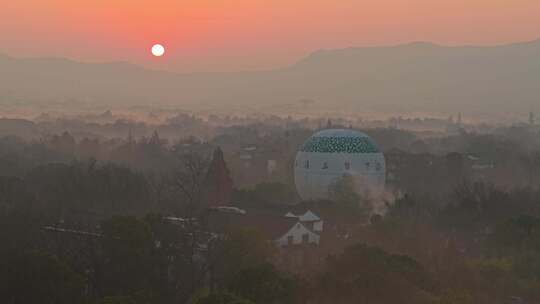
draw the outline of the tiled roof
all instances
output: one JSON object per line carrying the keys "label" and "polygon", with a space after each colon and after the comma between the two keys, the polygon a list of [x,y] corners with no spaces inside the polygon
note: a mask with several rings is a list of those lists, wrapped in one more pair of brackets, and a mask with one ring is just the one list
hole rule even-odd
{"label": "tiled roof", "polygon": [[298,222],[298,218],[290,218],[282,216],[266,215],[255,215],[251,214],[243,215],[231,214],[215,213],[209,220],[209,224],[217,231],[224,231],[228,229],[252,229],[258,231],[270,240],[274,240],[282,236],[287,232]]}
{"label": "tiled roof", "polygon": [[319,137],[315,136],[308,139],[301,148],[302,152],[337,153],[379,153],[378,149],[369,137]]}
{"label": "tiled roof", "polygon": [[248,215],[241,218],[238,223],[242,228],[247,228],[257,230],[270,239],[276,239],[282,236],[290,230],[298,221],[297,219],[293,218],[288,218],[281,216],[255,215]]}
{"label": "tiled roof", "polygon": [[300,220],[302,222],[307,222],[320,221],[321,219],[316,213],[308,209],[304,210],[306,211],[296,212],[290,211],[284,216],[287,217],[296,218]]}

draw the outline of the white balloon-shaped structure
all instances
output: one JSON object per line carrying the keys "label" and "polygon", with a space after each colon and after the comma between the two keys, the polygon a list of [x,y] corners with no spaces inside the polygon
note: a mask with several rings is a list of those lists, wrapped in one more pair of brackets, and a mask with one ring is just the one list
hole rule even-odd
{"label": "white balloon-shaped structure", "polygon": [[371,138],[367,135],[361,132],[349,129],[326,129],[318,132],[308,138],[296,155],[295,168],[295,182],[298,193],[303,200],[329,199],[330,188],[338,179],[346,175],[350,175],[358,186],[356,190],[380,191],[384,189],[385,181],[385,158]]}

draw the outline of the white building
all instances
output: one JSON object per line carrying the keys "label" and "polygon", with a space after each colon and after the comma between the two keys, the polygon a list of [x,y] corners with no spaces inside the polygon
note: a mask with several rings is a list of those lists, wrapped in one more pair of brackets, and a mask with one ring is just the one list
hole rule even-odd
{"label": "white building", "polygon": [[320,233],[323,231],[323,227],[324,221],[316,214],[310,210],[308,210],[303,213],[299,215],[295,215],[294,213],[290,212],[289,212],[284,216],[286,217],[293,218],[297,218],[299,222],[300,222],[307,227],[307,228],[316,233]]}
{"label": "white building", "polygon": [[362,132],[346,129],[327,129],[316,133],[307,139],[296,156],[294,174],[295,172],[295,182],[298,193],[303,200],[310,200],[329,199],[329,187],[344,175],[352,176],[359,191],[367,191],[374,192],[383,190],[385,183],[385,157],[370,137]]}
{"label": "white building", "polygon": [[286,233],[279,237],[274,241],[277,246],[282,247],[296,245],[301,245],[314,244],[318,245],[320,241],[320,235],[307,228],[303,223],[298,222],[292,226]]}

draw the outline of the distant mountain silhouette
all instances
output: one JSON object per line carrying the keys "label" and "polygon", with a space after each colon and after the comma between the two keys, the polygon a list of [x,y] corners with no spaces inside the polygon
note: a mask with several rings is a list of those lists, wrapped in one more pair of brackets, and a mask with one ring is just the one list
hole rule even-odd
{"label": "distant mountain silhouette", "polygon": [[148,70],[124,62],[99,64],[81,63],[65,59],[19,59],[0,55],[0,103],[14,100],[41,103],[66,102],[109,105],[175,105],[186,107],[203,105],[221,107],[233,105],[251,107],[291,104],[307,98],[314,100],[317,107],[332,109],[395,111],[466,111],[475,112],[528,111],[536,105],[540,107],[540,41],[489,47],[464,46],[460,47],[448,47],[422,42],[386,47],[372,47],[317,51],[288,68],[266,71],[227,73],[204,73],[182,74]]}

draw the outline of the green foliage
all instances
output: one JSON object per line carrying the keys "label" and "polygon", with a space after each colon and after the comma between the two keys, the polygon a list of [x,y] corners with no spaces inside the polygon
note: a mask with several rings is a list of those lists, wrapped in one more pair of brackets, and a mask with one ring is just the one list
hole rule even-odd
{"label": "green foliage", "polygon": [[69,266],[49,254],[38,252],[15,254],[0,262],[0,281],[3,282],[0,287],[0,302],[5,303],[46,304],[65,304],[78,303],[82,302],[85,283],[84,279],[79,275],[69,268]]}
{"label": "green foliage", "polygon": [[193,300],[192,304],[254,304],[250,301],[234,294],[226,291],[217,291],[219,292],[214,292],[198,298]]}
{"label": "green foliage", "polygon": [[96,303],[97,304],[137,304],[137,303],[132,297],[128,296],[109,296],[105,297]]}
{"label": "green foliage", "polygon": [[518,152],[521,146],[513,139],[507,139],[491,134],[484,134],[486,135],[470,136],[466,137],[466,141],[464,149],[465,152],[478,156],[485,160],[497,163],[502,163],[506,161],[508,157],[512,156]]}
{"label": "green foliage", "polygon": [[28,190],[39,199],[33,207],[50,216],[56,219],[61,218],[77,219],[82,215],[88,215],[89,212],[97,214],[134,214],[146,212],[149,207],[144,205],[150,200],[150,194],[147,182],[143,175],[135,172],[128,168],[109,163],[101,165],[92,160],[87,162],[55,163],[39,166],[30,171],[24,180]]}
{"label": "green foliage", "polygon": [[386,218],[398,219],[407,222],[420,222],[425,223],[432,220],[436,216],[439,211],[439,207],[431,202],[426,203],[423,199],[415,197],[409,194],[404,195],[399,197],[392,203],[394,204],[389,204],[387,209]]}
{"label": "green foliage", "polygon": [[115,216],[101,223],[101,228],[107,244],[112,249],[138,249],[143,248],[148,245],[151,240],[151,231],[149,225],[145,222],[134,217],[126,216]]}
{"label": "green foliage", "polygon": [[229,232],[227,238],[216,244],[213,254],[212,259],[215,263],[212,269],[214,278],[219,285],[226,286],[235,275],[244,269],[263,264],[270,260],[274,253],[274,248],[257,230],[244,229]]}
{"label": "green foliage", "polygon": [[444,304],[471,304],[475,303],[475,302],[472,296],[469,292],[462,290],[446,290],[440,298],[440,301],[437,303]]}
{"label": "green foliage", "polygon": [[529,280],[540,281],[540,252],[533,252],[529,251],[518,254],[513,257],[513,269],[518,276],[523,279]]}
{"label": "green foliage", "polygon": [[372,212],[373,206],[369,198],[369,193],[359,193],[356,181],[352,175],[345,175],[344,176],[331,185],[330,185],[328,190],[330,199],[335,202],[337,206],[348,212],[352,212],[357,216],[367,219]]}
{"label": "green foliage", "polygon": [[349,247],[340,255],[329,258],[326,272],[322,274],[314,288],[315,296],[325,299],[341,302],[410,303],[427,303],[430,298],[425,295],[431,293],[432,282],[428,274],[419,263],[409,257],[389,254],[378,248],[359,244]]}
{"label": "green foliage", "polygon": [[486,247],[491,255],[495,256],[495,258],[484,260],[482,264],[478,264],[481,275],[492,285],[499,286],[499,290],[504,290],[509,289],[536,298],[540,297],[540,293],[535,291],[540,279],[540,218],[527,215],[521,215],[504,221],[497,225],[492,233],[487,240]]}
{"label": "green foliage", "polygon": [[103,254],[108,258],[103,261],[102,279],[105,294],[119,294],[129,295],[141,290],[145,290],[150,285],[151,279],[151,269],[154,261],[151,252],[154,245],[152,240],[150,228],[148,224],[136,218],[132,217],[117,216],[101,223],[101,227],[103,232],[102,244],[103,248]]}
{"label": "green foliage", "polygon": [[228,284],[228,289],[234,293],[260,304],[269,303],[287,303],[293,300],[296,286],[295,281],[291,278],[286,277],[277,271],[271,264],[266,263],[258,266],[244,268],[234,276]]}
{"label": "green foliage", "polygon": [[96,304],[148,304],[161,303],[162,301],[154,297],[147,291],[142,290],[135,293],[131,295],[124,295],[106,296],[100,299]]}
{"label": "green foliage", "polygon": [[254,207],[254,203],[259,207],[272,207],[288,205],[295,201],[296,193],[289,185],[277,182],[266,182],[257,184],[253,189],[238,189],[233,192],[233,202],[238,205],[245,208]]}
{"label": "green foliage", "polygon": [[201,299],[208,297],[209,293],[210,293],[209,289],[205,287],[206,288],[201,288],[193,293],[187,303],[190,304],[194,304],[198,303]]}
{"label": "green foliage", "polygon": [[492,259],[487,259],[473,260],[469,262],[472,266],[478,269],[484,275],[491,278],[500,277],[512,271],[513,263],[511,259],[505,258],[490,258]]}
{"label": "green foliage", "polygon": [[451,197],[452,201],[444,208],[439,216],[441,224],[456,230],[471,234],[494,225],[502,220],[506,219],[519,211],[518,205],[510,205],[511,198],[509,193],[495,187],[492,183],[463,181],[456,186]]}
{"label": "green foliage", "polygon": [[505,221],[498,225],[496,227],[494,232],[489,239],[492,249],[499,254],[509,254],[527,251],[531,251],[540,252],[540,218],[526,215],[522,215]]}

